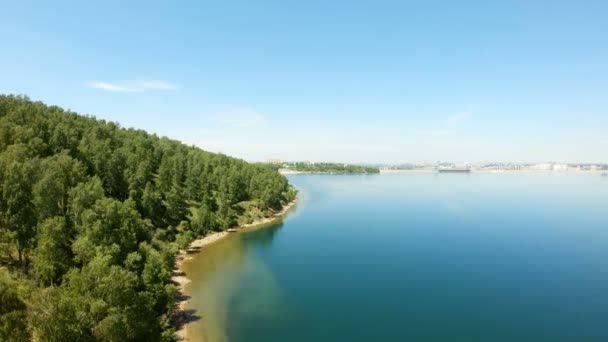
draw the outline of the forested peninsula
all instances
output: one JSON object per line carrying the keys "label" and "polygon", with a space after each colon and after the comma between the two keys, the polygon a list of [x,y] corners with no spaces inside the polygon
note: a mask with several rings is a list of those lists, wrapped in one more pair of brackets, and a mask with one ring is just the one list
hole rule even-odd
{"label": "forested peninsula", "polygon": [[340,174],[371,174],[380,172],[379,168],[366,166],[348,164],[332,163],[318,163],[297,162],[284,165],[286,169],[293,171],[305,173],[317,173]]}
{"label": "forested peninsula", "polygon": [[118,124],[81,115],[20,96],[0,95],[0,341],[171,341],[175,339],[174,316],[177,287],[170,281],[175,254],[197,237],[260,218],[294,200],[296,192],[276,169],[209,152],[140,130],[121,128]]}

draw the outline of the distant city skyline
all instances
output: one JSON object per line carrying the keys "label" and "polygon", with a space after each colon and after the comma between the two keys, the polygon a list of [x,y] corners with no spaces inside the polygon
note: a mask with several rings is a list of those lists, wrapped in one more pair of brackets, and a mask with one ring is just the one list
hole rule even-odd
{"label": "distant city skyline", "polygon": [[184,2],[180,7],[170,3],[130,2],[12,1],[4,4],[0,16],[0,37],[4,45],[0,60],[0,93],[23,94],[40,101],[165,136],[209,150],[256,162],[270,159],[392,164],[443,161],[464,162],[563,163],[608,163],[608,67],[608,3],[600,1],[535,1],[410,3],[401,1],[340,1],[293,1]]}

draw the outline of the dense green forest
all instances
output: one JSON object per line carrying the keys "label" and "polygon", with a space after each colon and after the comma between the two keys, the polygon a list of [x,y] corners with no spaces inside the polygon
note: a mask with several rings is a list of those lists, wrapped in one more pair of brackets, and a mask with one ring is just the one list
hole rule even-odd
{"label": "dense green forest", "polygon": [[171,279],[174,257],[179,248],[209,231],[221,230],[258,215],[265,215],[295,198],[295,191],[283,176],[270,167],[252,164],[220,154],[215,154],[140,130],[122,128],[115,123],[80,115],[18,96],[0,96],[0,341],[170,341],[174,339],[174,301],[178,292]]}
{"label": "dense green forest", "polygon": [[379,173],[379,169],[376,167],[369,167],[357,165],[353,165],[336,163],[318,163],[296,162],[287,165],[288,169],[301,172],[320,173],[348,174],[356,174]]}

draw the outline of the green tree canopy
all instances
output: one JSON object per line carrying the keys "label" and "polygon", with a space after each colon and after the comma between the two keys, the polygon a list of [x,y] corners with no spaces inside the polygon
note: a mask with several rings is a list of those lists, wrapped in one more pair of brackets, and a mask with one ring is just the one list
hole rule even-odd
{"label": "green tree canopy", "polygon": [[[171,320],[176,289],[170,278],[174,256],[179,246],[184,246],[197,236],[208,231],[228,228],[236,224],[243,210],[242,203],[256,203],[256,212],[277,209],[295,197],[294,190],[276,169],[209,152],[140,130],[121,128],[118,124],[81,115],[32,101],[25,97],[0,95],[0,266],[9,269],[12,277],[0,276],[0,340],[30,340],[30,332],[38,341],[156,341],[173,339]],[[15,287],[29,289],[19,292]]]}

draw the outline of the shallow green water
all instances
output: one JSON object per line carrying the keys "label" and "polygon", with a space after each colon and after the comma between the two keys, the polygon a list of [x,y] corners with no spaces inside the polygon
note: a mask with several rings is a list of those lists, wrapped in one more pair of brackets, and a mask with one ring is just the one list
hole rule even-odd
{"label": "shallow green water", "polygon": [[184,268],[192,280],[187,289],[192,297],[190,307],[202,318],[191,325],[189,334],[196,340],[223,341],[608,341],[608,178],[597,175],[455,174],[384,174],[363,176],[295,175],[289,178],[300,190],[300,201],[283,223],[264,229],[235,234],[198,254]]}

